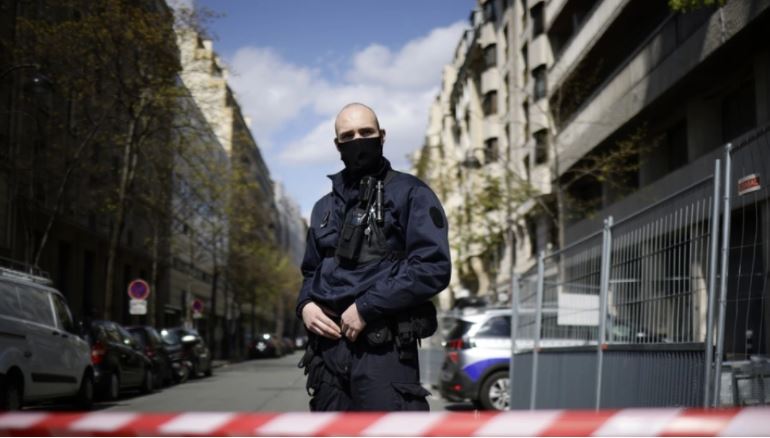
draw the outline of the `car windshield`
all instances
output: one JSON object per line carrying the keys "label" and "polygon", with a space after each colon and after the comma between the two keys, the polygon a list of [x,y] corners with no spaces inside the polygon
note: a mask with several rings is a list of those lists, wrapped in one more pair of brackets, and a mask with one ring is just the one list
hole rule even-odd
{"label": "car windshield", "polygon": [[144,347],[144,346],[148,345],[147,339],[147,335],[144,330],[143,330],[139,328],[135,328],[133,329],[129,329],[129,331],[134,338],[140,345]]}
{"label": "car windshield", "polygon": [[447,335],[447,339],[450,340],[459,339],[463,337],[469,330],[473,323],[462,319],[458,319],[449,331]]}
{"label": "car windshield", "polygon": [[179,335],[180,334],[178,330],[171,330],[165,329],[160,332],[163,341],[167,344],[177,344],[181,343]]}

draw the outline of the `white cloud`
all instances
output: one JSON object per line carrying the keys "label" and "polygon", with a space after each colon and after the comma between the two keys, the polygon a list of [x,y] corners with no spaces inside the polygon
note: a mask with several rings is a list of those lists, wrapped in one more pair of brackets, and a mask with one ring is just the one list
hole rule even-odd
{"label": "white cloud", "polygon": [[400,49],[397,53],[393,53],[386,47],[376,44],[371,45],[355,55],[353,61],[354,68],[348,73],[348,78],[351,82],[381,84],[401,89],[420,89],[436,84],[441,75],[441,69],[450,59],[453,50],[456,46],[466,26],[465,22],[458,22],[450,26],[434,29],[426,36],[410,41]]}
{"label": "white cloud", "polygon": [[[423,144],[430,105],[438,91],[443,67],[449,62],[466,24],[460,21],[449,26],[435,29],[395,50],[375,43],[358,51],[347,61],[335,61],[332,66],[351,66],[324,77],[321,70],[291,63],[269,48],[244,47],[237,51],[230,63],[234,73],[230,81],[245,112],[252,120],[254,136],[261,139],[260,146],[275,145],[276,149],[266,154],[271,169],[279,169],[282,177],[298,196],[304,214],[308,213],[313,201],[311,191],[327,189],[323,175],[343,166],[333,143],[333,120],[340,108],[350,102],[362,102],[372,107],[378,115],[381,126],[387,130],[385,154],[396,168],[408,169],[406,156]],[[339,55],[330,51],[311,61],[319,62]]]}
{"label": "white cloud", "polygon": [[288,63],[278,54],[269,48],[244,47],[237,51],[231,61],[232,74],[229,80],[230,84],[237,92],[237,98],[253,125],[253,132],[261,136],[269,135],[297,116],[304,107],[314,101],[314,90],[325,86],[318,71]]}

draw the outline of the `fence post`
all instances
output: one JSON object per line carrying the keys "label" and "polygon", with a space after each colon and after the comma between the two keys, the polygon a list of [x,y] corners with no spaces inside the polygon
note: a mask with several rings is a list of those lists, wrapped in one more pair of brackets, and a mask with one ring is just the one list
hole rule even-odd
{"label": "fence post", "polygon": [[537,291],[535,321],[535,330],[533,336],[532,374],[530,398],[530,410],[535,410],[536,398],[538,371],[538,358],[540,346],[542,310],[543,301],[544,279],[544,264],[545,252],[541,251],[538,257]]}
{"label": "fence post", "polygon": [[726,303],[727,287],[730,238],[731,204],[731,156],[732,144],[728,143],[725,148],[725,179],[724,195],[722,244],[720,288],[719,317],[717,336],[717,345],[716,362],[714,370],[714,387],[713,406],[717,406],[720,400],[721,378],[722,357],[724,349],[724,331],[726,312]]}
{"label": "fence post", "polygon": [[509,383],[508,388],[509,406],[509,410],[513,410],[513,393],[514,373],[515,357],[518,321],[519,293],[519,274],[513,274],[511,278],[512,283],[511,292],[511,357],[509,368]]}
{"label": "fence post", "polygon": [[713,204],[711,218],[709,266],[709,274],[706,330],[705,351],[704,394],[704,400],[703,404],[704,408],[709,408],[711,401],[711,396],[710,391],[712,383],[711,377],[713,360],[713,340],[714,318],[714,311],[716,292],[716,276],[718,256],[718,244],[720,200],[721,166],[721,159],[716,159],[713,180],[714,189],[713,196]]}
{"label": "fence post", "polygon": [[603,240],[601,260],[600,287],[600,296],[599,321],[597,345],[597,371],[596,382],[595,409],[598,410],[601,405],[601,397],[603,373],[603,352],[606,340],[605,335],[606,328],[607,310],[608,293],[610,277],[611,263],[612,235],[613,217],[611,216],[604,221]]}

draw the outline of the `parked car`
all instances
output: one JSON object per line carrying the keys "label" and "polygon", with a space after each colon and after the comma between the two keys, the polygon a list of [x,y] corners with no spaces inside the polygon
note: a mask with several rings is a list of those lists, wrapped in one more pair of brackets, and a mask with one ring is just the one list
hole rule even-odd
{"label": "parked car", "polygon": [[295,337],[295,349],[298,350],[304,350],[306,347],[308,340],[308,336],[306,335],[300,335]]}
{"label": "parked car", "polygon": [[282,338],[284,349],[284,354],[288,354],[295,350],[296,346],[295,342],[292,338],[288,337],[284,337]]}
{"label": "parked car", "polygon": [[193,377],[199,377],[202,372],[206,376],[211,376],[213,373],[212,357],[206,343],[198,332],[193,329],[188,329],[181,327],[163,329],[160,333],[165,343],[180,346],[183,360],[190,362],[190,375]]}
{"label": "parked car", "polygon": [[[449,330],[445,344],[445,357],[439,378],[439,387],[442,397],[451,401],[462,401],[469,400],[480,409],[503,410],[508,409],[508,396],[509,368],[511,352],[511,309],[487,309],[477,313],[459,316]],[[539,344],[544,347],[590,345],[591,342],[583,339],[557,338],[543,338]],[[516,350],[533,349],[534,340],[525,334],[516,341]],[[532,309],[520,309],[520,318],[533,317],[526,314]],[[547,312],[556,312],[550,308]]]}
{"label": "parked car", "polygon": [[183,354],[181,345],[172,344],[164,342],[162,338],[155,328],[148,326],[132,326],[126,328],[132,335],[140,348],[149,359],[153,362],[154,382],[159,385],[168,385],[175,381],[183,379],[178,379],[179,367],[184,366],[181,364]]}
{"label": "parked car", "polygon": [[257,338],[250,342],[248,348],[248,354],[249,358],[264,358],[269,357],[276,358],[284,355],[284,346],[282,341],[278,337],[273,334],[265,333],[264,334],[258,335]]}
{"label": "parked car", "polygon": [[94,370],[91,364],[88,343],[79,337],[66,301],[62,294],[50,286],[50,281],[42,277],[0,267],[0,359],[0,410],[17,410],[28,404],[62,398],[71,398],[80,409],[90,409],[93,400],[94,390]]}
{"label": "parked car", "polygon": [[99,394],[105,399],[114,400],[118,398],[123,390],[133,388],[139,389],[143,393],[150,393],[154,389],[153,364],[131,334],[123,327],[116,322],[103,320],[93,320],[86,326],[86,336],[91,346],[91,360],[94,367],[94,373],[96,385]]}

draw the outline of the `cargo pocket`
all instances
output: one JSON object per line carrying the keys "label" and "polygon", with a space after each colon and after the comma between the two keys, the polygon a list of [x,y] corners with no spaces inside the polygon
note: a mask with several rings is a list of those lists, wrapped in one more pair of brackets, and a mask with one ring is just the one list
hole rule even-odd
{"label": "cargo pocket", "polygon": [[407,411],[429,411],[429,406],[426,397],[432,394],[424,388],[418,383],[403,383],[391,382],[397,397],[396,406],[400,406],[398,410]]}

